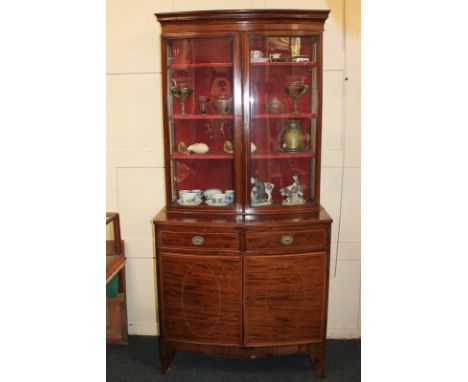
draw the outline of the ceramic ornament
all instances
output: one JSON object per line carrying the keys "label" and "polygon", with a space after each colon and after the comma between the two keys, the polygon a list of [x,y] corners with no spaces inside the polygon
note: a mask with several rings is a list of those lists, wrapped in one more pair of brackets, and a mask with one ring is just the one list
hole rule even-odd
{"label": "ceramic ornament", "polygon": [[203,143],[196,143],[187,147],[187,150],[192,153],[199,154],[204,154],[208,152],[209,151],[209,147],[207,144]]}

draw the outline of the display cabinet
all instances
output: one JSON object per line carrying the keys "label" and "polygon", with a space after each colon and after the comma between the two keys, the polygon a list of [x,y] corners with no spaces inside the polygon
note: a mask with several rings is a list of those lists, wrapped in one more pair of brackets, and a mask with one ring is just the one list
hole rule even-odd
{"label": "display cabinet", "polygon": [[161,43],[166,181],[166,207],[154,219],[156,243],[161,354],[161,369],[166,372],[176,351],[191,351],[245,357],[304,352],[312,357],[318,375],[323,375],[326,327],[331,219],[320,205],[320,170],[322,118],[322,45],[324,23],[330,11],[286,10],[233,10],[166,13],[156,15],[162,27]]}

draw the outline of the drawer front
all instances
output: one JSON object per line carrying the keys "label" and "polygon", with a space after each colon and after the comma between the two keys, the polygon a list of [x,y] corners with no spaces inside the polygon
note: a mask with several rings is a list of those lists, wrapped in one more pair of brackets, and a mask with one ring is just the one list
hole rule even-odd
{"label": "drawer front", "polygon": [[159,236],[159,246],[165,248],[171,248],[216,249],[239,249],[240,246],[239,233],[228,233],[224,232],[220,233],[215,233],[211,232],[209,233],[192,231],[194,232],[184,232],[160,231]]}
{"label": "drawer front", "polygon": [[246,246],[247,250],[283,249],[295,249],[299,248],[322,249],[327,248],[329,240],[327,227],[319,227],[311,229],[302,230],[259,232],[246,232]]}

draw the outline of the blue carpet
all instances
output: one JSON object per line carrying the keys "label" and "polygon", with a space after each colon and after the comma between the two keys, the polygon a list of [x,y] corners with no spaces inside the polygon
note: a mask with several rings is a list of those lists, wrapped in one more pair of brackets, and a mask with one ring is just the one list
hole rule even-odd
{"label": "blue carpet", "polygon": [[170,382],[176,381],[185,382],[212,382],[216,381],[225,382],[285,382],[313,381],[336,382],[360,382],[361,367],[361,351],[360,340],[328,340],[326,356],[326,379],[319,379],[316,375],[307,356],[300,354],[254,359],[241,360],[190,353],[177,353],[172,363],[169,373],[165,376],[161,375],[159,369],[159,361],[158,338],[149,336],[129,336],[129,345],[107,345],[107,381],[112,382],[155,382],[159,381]]}

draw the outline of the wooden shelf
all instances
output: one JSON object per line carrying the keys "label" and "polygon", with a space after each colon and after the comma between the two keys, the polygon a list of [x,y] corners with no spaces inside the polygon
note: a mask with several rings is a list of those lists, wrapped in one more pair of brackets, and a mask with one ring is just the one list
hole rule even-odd
{"label": "wooden shelf", "polygon": [[[256,208],[273,208],[277,207],[286,208],[291,208],[304,206],[313,204],[313,201],[308,199],[307,199],[306,195],[304,195],[304,199],[307,201],[304,204],[300,205],[283,205],[282,203],[283,199],[274,199],[272,203],[273,204],[268,205],[254,206]],[[249,204],[251,205],[251,203],[249,200]]]}
{"label": "wooden shelf", "polygon": [[170,116],[169,115],[169,120],[203,120],[208,119],[206,120],[213,119],[233,119],[233,115],[231,114],[187,114],[185,115],[178,114]]}
{"label": "wooden shelf", "polygon": [[253,154],[252,155],[252,159],[275,159],[296,158],[313,158],[315,155],[315,153],[311,151],[306,151],[304,152],[257,152]]}
{"label": "wooden shelf", "polygon": [[281,113],[279,114],[255,114],[251,117],[254,119],[311,119],[316,117],[315,113]]}
{"label": "wooden shelf", "polygon": [[225,67],[228,68],[233,66],[233,64],[231,63],[194,63],[190,64],[170,64],[168,67],[171,69],[181,69],[200,68],[221,68]]}
{"label": "wooden shelf", "polygon": [[120,270],[124,268],[125,263],[126,259],[124,255],[107,255],[106,258],[106,283],[108,283]]}
{"label": "wooden shelf", "polygon": [[311,62],[251,62],[250,65],[256,67],[285,67],[283,66],[290,67],[312,67],[317,65],[317,62],[313,61]]}
{"label": "wooden shelf", "polygon": [[185,154],[177,152],[171,154],[172,159],[187,160],[230,160],[234,159],[234,155],[222,152],[215,153],[199,154]]}

